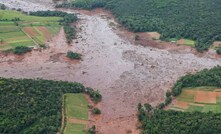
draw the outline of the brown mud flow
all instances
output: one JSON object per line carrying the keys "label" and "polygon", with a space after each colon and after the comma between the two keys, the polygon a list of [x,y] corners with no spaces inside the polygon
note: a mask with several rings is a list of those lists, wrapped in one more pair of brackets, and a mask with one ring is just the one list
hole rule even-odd
{"label": "brown mud flow", "polygon": [[[207,56],[199,56],[187,50],[183,50],[186,52],[176,52],[176,49],[172,50],[155,48],[148,46],[144,47],[139,45],[134,44],[131,33],[125,34],[125,31],[113,27],[109,22],[114,22],[117,24],[112,18],[107,19],[108,14],[102,11],[91,13],[79,11],[80,20],[77,26],[80,30],[78,33],[78,38],[70,45],[66,44],[63,30],[61,30],[57,36],[47,43],[51,47],[41,51],[34,51],[20,58],[10,55],[6,56],[2,54],[0,64],[0,76],[3,77],[26,78],[38,78],[73,81],[80,82],[87,86],[97,89],[101,92],[103,99],[99,106],[102,112],[101,116],[97,119],[91,119],[100,134],[122,134],[129,133],[138,134],[139,132],[136,127],[137,123],[136,113],[137,109],[137,104],[140,102],[148,102],[152,104],[157,104],[164,100],[164,97],[166,90],[170,89],[176,80],[187,73],[194,72],[206,68],[210,68],[221,63],[219,59],[214,59]],[[66,53],[69,50],[75,51],[83,55],[83,60],[79,62],[75,61],[71,61],[65,57]],[[77,11],[64,10],[70,12],[75,12]]]}

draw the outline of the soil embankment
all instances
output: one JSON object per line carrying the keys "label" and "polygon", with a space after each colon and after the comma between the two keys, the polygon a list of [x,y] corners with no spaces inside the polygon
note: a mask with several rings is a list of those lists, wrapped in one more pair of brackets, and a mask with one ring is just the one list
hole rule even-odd
{"label": "soil embankment", "polygon": [[[137,134],[140,132],[136,128],[136,116],[137,104],[140,102],[148,102],[152,104],[157,104],[162,101],[163,101],[166,90],[170,89],[174,83],[180,76],[206,68],[210,68],[217,65],[221,65],[220,59],[213,59],[204,56],[200,57],[190,52],[180,53],[163,49],[154,48],[149,46],[145,47],[135,45],[131,42],[131,38],[127,35],[121,36],[123,32],[118,29],[114,30],[110,23],[111,19],[107,20],[104,16],[108,15],[104,12],[99,12],[91,14],[80,12],[79,16],[81,19],[77,27],[81,29],[78,33],[78,38],[73,41],[72,45],[67,45],[65,42],[65,38],[63,30],[47,44],[51,47],[41,51],[34,51],[26,55],[21,59],[12,55],[6,56],[1,54],[0,69],[0,76],[3,77],[26,78],[38,78],[62,80],[82,82],[85,85],[99,90],[103,96],[103,99],[99,106],[102,112],[101,116],[95,123],[100,134],[121,134],[130,133]],[[70,61],[64,56],[68,50],[76,51],[84,56],[81,62]],[[16,0],[22,3],[30,0]],[[37,3],[29,4],[29,7],[33,6]],[[3,3],[9,3],[2,0],[0,0]],[[25,8],[26,11],[31,10]],[[70,10],[68,12],[76,12]],[[42,6],[39,10],[43,8]]]}

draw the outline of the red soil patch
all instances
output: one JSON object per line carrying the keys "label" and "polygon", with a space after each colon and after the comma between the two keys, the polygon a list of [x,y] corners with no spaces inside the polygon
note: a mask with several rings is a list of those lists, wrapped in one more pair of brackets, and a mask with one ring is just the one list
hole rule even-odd
{"label": "red soil patch", "polygon": [[221,92],[216,92],[216,97],[221,97]]}
{"label": "red soil patch", "polygon": [[152,39],[151,38],[151,36],[146,32],[142,32],[144,33],[137,33],[137,34],[139,37],[139,39],[148,40]]}
{"label": "red soil patch", "polygon": [[187,109],[189,106],[190,105],[186,102],[178,101],[176,102],[176,106],[182,108],[183,109]]}
{"label": "red soil patch", "polygon": [[37,29],[41,31],[46,39],[50,39],[51,38],[51,34],[48,30],[48,29],[43,26],[38,26]]}
{"label": "red soil patch", "polygon": [[215,104],[216,102],[216,92],[209,92],[201,91],[197,91],[195,98],[194,102],[195,100],[195,102],[206,103],[211,103]]}
{"label": "red soil patch", "polygon": [[25,30],[23,31],[29,35],[29,36],[33,37],[37,35],[38,33],[31,27],[26,27],[22,29]]}
{"label": "red soil patch", "polygon": [[185,44],[185,39],[181,39],[176,42],[178,45],[181,45]]}
{"label": "red soil patch", "polygon": [[158,39],[156,40],[160,39],[160,34],[157,32],[147,32],[148,35],[153,39]]}
{"label": "red soil patch", "polygon": [[213,44],[214,47],[220,47],[221,45],[221,41],[215,41]]}
{"label": "red soil patch", "polygon": [[9,45],[5,42],[1,43],[0,42],[0,46],[4,46]]}
{"label": "red soil patch", "polygon": [[185,95],[196,96],[197,92],[197,90],[183,90],[183,93],[187,94]]}
{"label": "red soil patch", "polygon": [[191,103],[189,103],[189,105],[200,106],[206,106],[203,104]]}
{"label": "red soil patch", "polygon": [[81,124],[87,125],[88,123],[88,121],[87,120],[83,120],[74,118],[69,118],[68,116],[67,121],[68,123]]}

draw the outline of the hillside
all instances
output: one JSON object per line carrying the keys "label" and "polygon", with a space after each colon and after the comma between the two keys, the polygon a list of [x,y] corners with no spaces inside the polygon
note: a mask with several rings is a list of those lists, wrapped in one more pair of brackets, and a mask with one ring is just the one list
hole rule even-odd
{"label": "hillside", "polygon": [[211,46],[213,42],[217,40],[221,41],[221,33],[220,35],[221,27],[221,21],[220,23],[221,15],[220,16],[221,8],[221,1],[217,0],[196,0],[192,1],[176,0],[169,0],[165,1],[159,0],[119,0],[88,0],[84,1],[82,0],[78,0],[68,6],[88,9],[92,9],[98,7],[105,7],[113,12],[121,23],[125,26],[130,30],[135,32],[156,31],[161,32],[161,39],[167,41],[174,40],[178,40],[182,38],[189,39],[196,41],[196,46],[197,50],[202,51],[207,49]]}

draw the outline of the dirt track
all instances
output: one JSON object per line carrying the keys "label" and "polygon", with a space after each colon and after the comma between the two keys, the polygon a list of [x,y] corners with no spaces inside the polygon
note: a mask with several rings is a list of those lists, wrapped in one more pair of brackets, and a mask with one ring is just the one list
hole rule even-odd
{"label": "dirt track", "polygon": [[[100,134],[124,134],[128,132],[135,134],[140,133],[136,128],[136,107],[139,102],[148,102],[153,104],[157,104],[162,101],[163,101],[166,90],[170,89],[175,81],[181,76],[187,74],[185,73],[194,72],[206,68],[210,68],[217,65],[221,65],[220,59],[213,59],[202,57],[198,57],[190,52],[180,53],[171,52],[167,50],[148,47],[137,46],[128,41],[132,38],[123,38],[116,33],[121,32],[122,31],[115,30],[108,24],[111,22],[103,17],[106,13],[99,12],[99,13],[89,15],[81,12],[79,16],[81,19],[78,26],[81,30],[78,34],[78,39],[74,40],[72,46],[68,46],[65,42],[64,34],[62,30],[57,37],[54,37],[52,41],[48,43],[50,48],[41,52],[35,51],[23,57],[15,57],[12,55],[7,56],[1,55],[0,67],[0,76],[3,77],[28,78],[38,78],[62,80],[75,81],[83,83],[84,85],[92,87],[99,90],[103,94],[103,99],[100,105],[102,112],[101,118],[95,122]],[[83,61],[79,62],[72,62],[65,58],[65,54],[69,49],[83,54]],[[5,0],[0,0],[0,2],[4,2],[9,3]],[[35,2],[32,6],[30,1],[29,7],[34,6]],[[26,11],[31,10],[25,8]]]}

